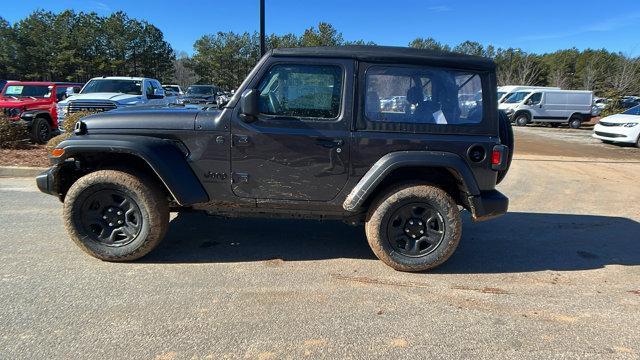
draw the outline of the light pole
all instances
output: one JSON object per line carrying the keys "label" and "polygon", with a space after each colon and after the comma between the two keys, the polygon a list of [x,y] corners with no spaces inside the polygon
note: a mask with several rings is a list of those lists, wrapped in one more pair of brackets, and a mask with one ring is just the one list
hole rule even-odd
{"label": "light pole", "polygon": [[265,56],[264,55],[266,51],[265,34],[265,0],[260,0],[260,50],[261,56]]}

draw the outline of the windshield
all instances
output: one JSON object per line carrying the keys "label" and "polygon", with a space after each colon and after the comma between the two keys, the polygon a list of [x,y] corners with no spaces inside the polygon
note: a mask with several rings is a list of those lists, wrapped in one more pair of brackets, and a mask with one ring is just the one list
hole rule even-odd
{"label": "windshield", "polygon": [[504,100],[504,103],[518,103],[523,101],[525,97],[529,95],[531,93],[529,92],[516,92],[508,96],[508,98]]}
{"label": "windshield", "polygon": [[187,89],[186,94],[189,95],[215,95],[218,91],[217,87],[213,86],[191,86]]}
{"label": "windshield", "polygon": [[640,105],[633,107],[623,112],[623,114],[632,115],[640,115]]}
{"label": "windshield", "polygon": [[82,94],[93,93],[121,93],[133,95],[142,95],[142,81],[138,80],[123,80],[107,79],[99,79],[95,80],[91,80],[81,91]]}
{"label": "windshield", "polygon": [[8,85],[3,94],[6,97],[26,97],[45,98],[49,98],[51,95],[51,86],[43,85]]}

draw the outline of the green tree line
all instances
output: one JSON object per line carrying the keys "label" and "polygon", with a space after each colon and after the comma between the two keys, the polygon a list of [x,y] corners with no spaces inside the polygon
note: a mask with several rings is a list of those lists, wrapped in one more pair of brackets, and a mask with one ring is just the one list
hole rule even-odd
{"label": "green tree line", "polygon": [[38,10],[12,25],[0,17],[0,79],[64,81],[85,81],[92,77],[113,75],[134,76],[144,76],[169,79],[173,77],[175,54],[169,43],[165,41],[162,31],[148,22],[129,18],[125,13],[119,12],[103,17],[93,13],[76,12],[69,10],[56,14],[48,11]]}

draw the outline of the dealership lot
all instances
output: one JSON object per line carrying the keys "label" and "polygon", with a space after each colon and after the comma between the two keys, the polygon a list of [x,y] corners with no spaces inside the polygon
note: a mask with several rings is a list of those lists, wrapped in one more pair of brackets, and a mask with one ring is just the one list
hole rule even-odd
{"label": "dealership lot", "polygon": [[439,357],[489,358],[606,357],[637,359],[640,354],[640,216],[640,149],[603,144],[590,138],[591,131],[529,127],[516,129],[516,156],[510,172],[500,189],[511,198],[510,214],[493,221],[473,224],[466,217],[461,246],[450,260],[432,273],[414,274],[395,272],[373,257],[362,230],[338,222],[326,224],[310,221],[213,218],[186,213],[173,218],[168,237],[155,252],[138,262],[124,264],[102,263],[84,254],[67,238],[60,220],[60,202],[37,191],[32,179],[0,178],[0,305],[0,358],[87,358],[124,357],[170,359],[195,358],[361,358],[402,356],[410,358]]}

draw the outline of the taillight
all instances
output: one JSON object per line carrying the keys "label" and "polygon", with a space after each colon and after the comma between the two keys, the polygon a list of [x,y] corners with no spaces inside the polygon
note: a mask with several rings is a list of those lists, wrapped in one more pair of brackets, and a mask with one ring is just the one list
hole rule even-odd
{"label": "taillight", "polygon": [[491,169],[499,171],[507,169],[508,155],[510,150],[507,146],[503,145],[495,145],[492,150],[491,157]]}
{"label": "taillight", "polygon": [[500,164],[502,161],[502,155],[501,151],[494,149],[492,153],[492,165],[500,165]]}

